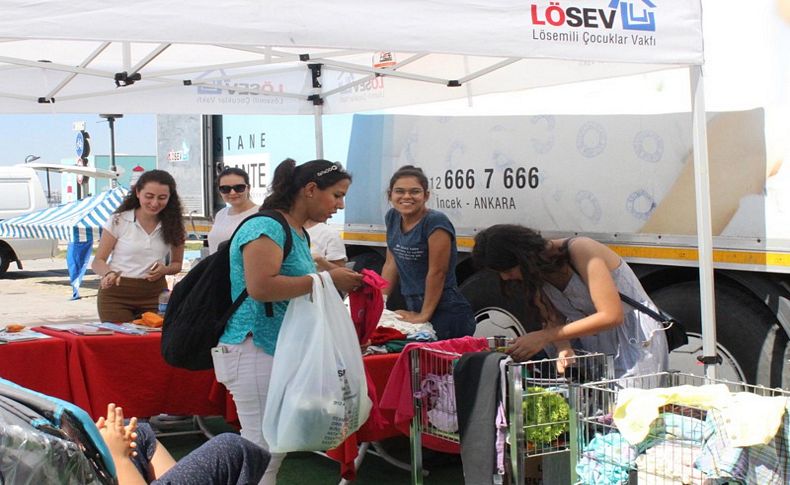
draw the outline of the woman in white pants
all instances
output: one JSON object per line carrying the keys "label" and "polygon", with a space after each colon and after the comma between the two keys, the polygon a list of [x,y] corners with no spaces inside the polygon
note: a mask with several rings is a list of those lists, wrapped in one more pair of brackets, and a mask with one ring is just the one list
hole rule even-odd
{"label": "woman in white pants", "polygon": [[[270,217],[257,217],[242,224],[230,244],[231,294],[235,300],[246,287],[249,295],[230,319],[216,349],[212,352],[217,380],[225,385],[232,394],[240,420],[242,437],[269,450],[261,429],[272,368],[276,353],[276,342],[289,299],[310,293],[313,279],[308,274],[317,272],[303,228],[306,220],[324,221],[344,206],[344,199],[352,179],[340,164],[318,159],[298,166],[289,158],[277,167],[268,196],[261,208],[279,210],[288,222],[292,240],[291,252],[284,258],[285,233],[281,224]],[[335,285],[341,291],[349,291],[361,284],[361,275],[343,266],[329,271]],[[274,485],[284,454],[273,454],[260,484]],[[272,312],[267,312],[267,301]]]}

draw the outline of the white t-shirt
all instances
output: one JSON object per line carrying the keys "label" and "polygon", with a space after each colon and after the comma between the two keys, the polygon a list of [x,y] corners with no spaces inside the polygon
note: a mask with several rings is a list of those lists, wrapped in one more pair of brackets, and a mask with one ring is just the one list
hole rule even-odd
{"label": "white t-shirt", "polygon": [[171,251],[171,246],[163,240],[161,221],[149,235],[135,219],[134,209],[117,214],[113,214],[105,223],[103,229],[113,235],[117,240],[108,262],[111,270],[119,272],[122,276],[132,278],[144,278],[154,262],[164,261]]}
{"label": "white t-shirt", "polygon": [[319,223],[307,229],[310,237],[311,249],[312,256],[322,256],[328,261],[333,261],[342,260],[347,258],[344,244],[338,232],[330,226],[325,223]]}
{"label": "white t-shirt", "polygon": [[212,254],[217,251],[219,244],[230,239],[238,225],[247,217],[259,211],[259,207],[257,205],[245,211],[234,215],[227,214],[230,207],[226,207],[222,209],[217,213],[211,230],[208,234],[209,254]]}

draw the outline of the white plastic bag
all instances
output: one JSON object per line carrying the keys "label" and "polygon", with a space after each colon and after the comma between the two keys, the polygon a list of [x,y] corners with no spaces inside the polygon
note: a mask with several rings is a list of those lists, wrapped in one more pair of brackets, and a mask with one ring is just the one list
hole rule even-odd
{"label": "white plastic bag", "polygon": [[328,450],[338,446],[367,420],[372,405],[368,395],[365,373],[354,325],[328,273],[323,272],[319,275],[312,274],[313,282],[312,294],[291,299],[278,338],[263,422],[263,432],[271,452]]}

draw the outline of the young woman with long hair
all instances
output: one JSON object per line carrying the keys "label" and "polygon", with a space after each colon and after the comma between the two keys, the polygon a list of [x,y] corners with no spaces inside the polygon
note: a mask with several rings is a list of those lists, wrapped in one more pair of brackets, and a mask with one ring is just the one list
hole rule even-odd
{"label": "young woman with long hair", "polygon": [[615,377],[642,375],[666,370],[668,363],[668,347],[661,323],[621,301],[620,292],[651,308],[656,308],[632,270],[617,254],[603,244],[585,237],[562,239],[544,239],[538,232],[524,226],[503,224],[487,228],[476,236],[473,257],[477,266],[498,272],[503,282],[512,281],[521,283],[526,301],[534,303],[542,316],[543,328],[517,338],[508,351],[517,360],[526,360],[550,344],[579,338],[582,349],[614,355]]}
{"label": "young woman with long hair", "polygon": [[156,312],[158,308],[158,296],[167,286],[165,275],[177,274],[181,270],[184,251],[185,231],[182,218],[182,207],[173,177],[164,170],[151,170],[142,174],[123,201],[106,223],[92,264],[92,270],[101,277],[97,302],[99,317],[103,322],[130,322],[146,311]]}

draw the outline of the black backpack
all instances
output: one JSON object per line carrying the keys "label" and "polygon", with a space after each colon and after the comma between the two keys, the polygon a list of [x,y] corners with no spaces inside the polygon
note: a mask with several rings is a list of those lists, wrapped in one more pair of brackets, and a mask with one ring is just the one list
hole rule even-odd
{"label": "black backpack", "polygon": [[[246,218],[235,230],[230,240],[220,245],[218,251],[203,259],[173,288],[164,318],[161,342],[161,351],[165,361],[172,366],[194,370],[202,370],[214,368],[210,349],[216,346],[225,328],[227,322],[248,295],[246,287],[234,302],[231,296],[230,271],[230,242],[242,225],[248,220],[258,217],[270,217],[281,224],[285,233],[285,241],[283,251],[283,260],[287,259],[292,247],[292,239],[290,227],[284,216],[276,210],[263,210]],[[267,316],[273,316],[273,308],[271,302],[265,302]]]}

